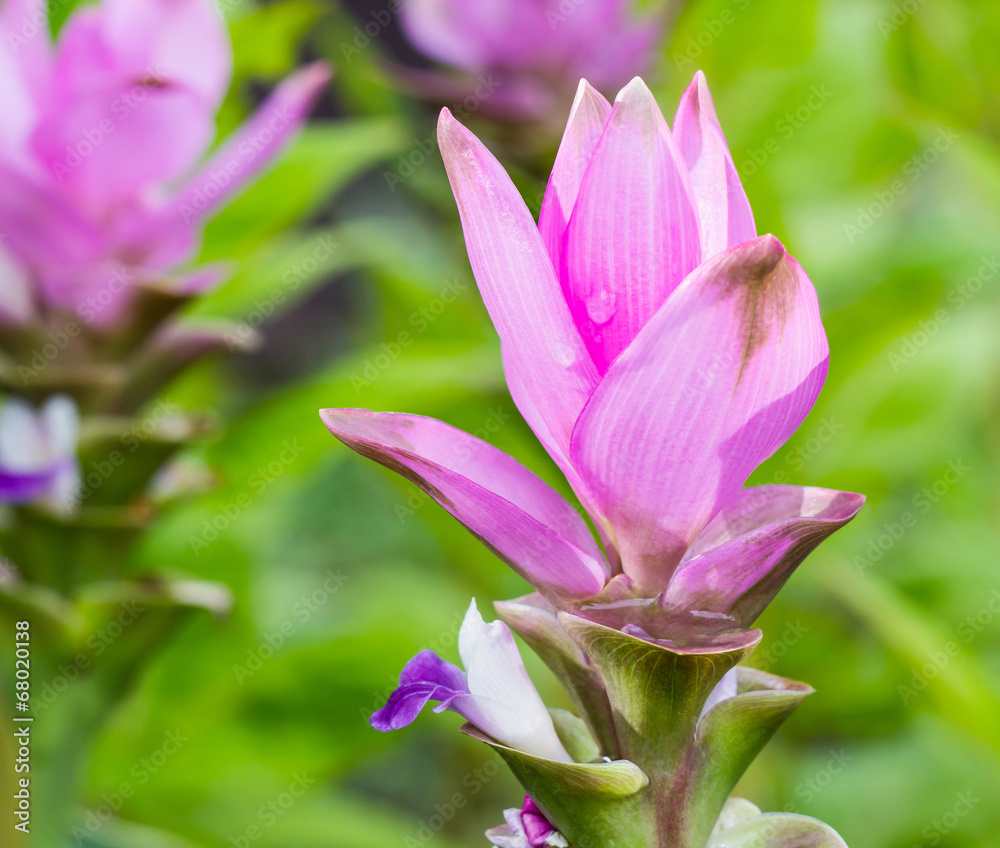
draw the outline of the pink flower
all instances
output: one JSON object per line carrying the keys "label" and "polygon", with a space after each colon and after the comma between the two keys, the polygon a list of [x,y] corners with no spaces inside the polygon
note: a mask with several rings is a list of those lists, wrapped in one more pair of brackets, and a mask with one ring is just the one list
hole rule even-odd
{"label": "pink flower", "polygon": [[635,74],[645,72],[665,23],[658,17],[639,18],[632,10],[630,0],[593,0],[570,2],[563,0],[516,0],[500,3],[484,0],[405,0],[401,14],[402,27],[412,43],[426,55],[451,69],[451,73],[422,73],[408,70],[406,79],[442,101],[462,100],[467,95],[477,98],[476,110],[520,122],[544,119],[568,99],[580,78],[587,77],[600,89],[615,89]]}
{"label": "pink flower", "polygon": [[521,413],[565,475],[602,537],[603,553],[579,514],[559,494],[519,463],[491,446],[430,418],[355,410],[324,410],[321,417],[339,440],[418,483],[556,605],[568,606],[591,598],[658,597],[664,606],[720,613],[751,623],[810,550],[856,514],[864,498],[850,493],[792,486],[742,487],[752,471],[790,437],[812,408],[827,373],[828,349],[814,288],[800,266],[772,235],[760,237],[701,73],[683,95],[671,130],[644,82],[636,78],[622,90],[613,106],[585,82],[581,84],[553,169],[537,226],[505,172],[479,141],[444,110],[439,127],[440,146],[460,211],[473,272],[500,338],[508,387]]}
{"label": "pink flower", "polygon": [[[20,293],[6,292],[0,304],[0,320],[25,320],[24,302],[75,312],[93,324],[113,324],[127,303],[133,286],[159,279],[194,255],[205,218],[236,193],[278,153],[303,120],[329,73],[323,65],[307,67],[281,84],[253,118],[204,162],[215,133],[215,115],[231,81],[232,55],[225,24],[211,0],[104,0],[98,5],[82,5],[66,23],[55,45],[49,42],[45,0],[5,0],[0,7],[0,104],[5,115],[0,134],[0,231],[6,235],[2,248],[12,255],[22,271],[5,273],[6,288],[20,287]],[[202,274],[176,283],[180,288],[207,284],[211,277]]]}

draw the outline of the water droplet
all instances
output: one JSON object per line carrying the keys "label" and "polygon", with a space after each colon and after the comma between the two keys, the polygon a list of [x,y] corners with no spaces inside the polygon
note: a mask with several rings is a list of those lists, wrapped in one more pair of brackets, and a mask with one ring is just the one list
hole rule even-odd
{"label": "water droplet", "polygon": [[603,289],[588,296],[585,301],[587,312],[594,324],[602,325],[607,323],[614,317],[617,306],[617,299],[614,291]]}
{"label": "water droplet", "polygon": [[562,343],[555,343],[552,348],[553,356],[557,364],[565,368],[571,367],[576,361],[576,355],[571,347]]}

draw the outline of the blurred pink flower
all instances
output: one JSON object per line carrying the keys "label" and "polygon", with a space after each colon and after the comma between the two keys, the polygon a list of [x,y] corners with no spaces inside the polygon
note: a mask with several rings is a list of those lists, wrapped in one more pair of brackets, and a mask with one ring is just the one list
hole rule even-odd
{"label": "blurred pink flower", "polygon": [[[326,66],[315,64],[286,79],[248,122],[204,161],[215,132],[215,116],[231,81],[232,53],[225,24],[211,0],[107,0],[75,10],[54,45],[49,38],[45,0],[4,0],[0,8],[0,104],[5,118],[0,126],[0,231],[15,265],[3,268],[5,294],[0,300],[0,320],[23,321],[38,306],[73,311],[89,323],[110,324],[118,318],[134,285],[161,278],[194,255],[205,218],[228,200],[274,158],[302,122],[329,75]],[[203,287],[218,278],[202,272],[174,281],[181,290]]]}
{"label": "blurred pink flower", "polygon": [[545,119],[565,99],[567,103],[580,77],[587,77],[599,90],[615,90],[633,76],[646,71],[664,27],[663,15],[640,17],[631,10],[632,0],[514,0],[502,4],[491,0],[404,0],[400,23],[411,42],[426,55],[452,70],[448,73],[407,71],[407,80],[441,102],[463,101],[468,96],[477,101],[466,108],[521,123]]}

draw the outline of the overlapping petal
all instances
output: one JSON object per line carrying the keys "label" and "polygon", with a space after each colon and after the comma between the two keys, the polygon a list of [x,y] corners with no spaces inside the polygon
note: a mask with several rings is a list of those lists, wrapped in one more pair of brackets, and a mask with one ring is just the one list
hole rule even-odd
{"label": "overlapping petal", "polygon": [[684,277],[700,263],[702,253],[688,172],[656,101],[641,79],[636,78],[620,92],[582,181],[565,236],[565,261],[560,270],[574,320],[600,372],[604,372],[651,318]]}
{"label": "overlapping petal", "polygon": [[563,497],[514,459],[488,443],[434,419],[419,416],[346,409],[331,409],[320,412],[325,424],[337,438],[357,452],[405,476],[429,494],[527,580],[548,595],[568,600],[589,598],[600,591],[609,569],[583,519]]}
{"label": "overlapping petal", "polygon": [[504,347],[504,364],[511,382],[520,384],[533,403],[519,408],[527,421],[555,458],[565,464],[572,426],[597,383],[598,373],[574,324],[553,267],[532,216],[501,165],[468,130],[455,121],[448,110],[443,110],[438,129],[439,146],[459,208],[471,265],[481,293]]}
{"label": "overlapping petal", "polygon": [[590,486],[615,531],[625,573],[643,590],[662,590],[687,547],[723,505],[732,500],[752,470],[787,440],[811,409],[826,376],[828,349],[813,285],[776,239],[767,235],[734,248],[701,265],[682,284],[612,366],[581,415],[574,432],[571,454],[574,465]]}
{"label": "overlapping petal", "polygon": [[530,754],[563,762],[572,761],[559,740],[551,718],[524,666],[511,632],[503,622],[485,623],[473,599],[468,609],[459,632],[459,650],[465,670],[443,660],[431,650],[422,651],[406,665],[400,677],[399,686],[392,694],[384,707],[373,714],[371,720],[373,727],[384,732],[399,729],[410,724],[429,701],[437,701],[434,712],[450,710],[461,714],[479,730],[498,741]]}
{"label": "overlapping petal", "polygon": [[756,237],[756,229],[750,204],[742,185],[719,122],[705,76],[700,70],[680,99],[673,126],[673,133],[690,173],[694,198],[698,211],[703,257],[707,259],[730,247]]}
{"label": "overlapping petal", "polygon": [[864,497],[853,493],[816,488],[772,485],[743,489],[735,501],[713,520],[688,551],[661,598],[661,603],[666,606],[722,613],[733,616],[743,627],[749,627],[807,555],[827,537],[852,519],[863,505]]}

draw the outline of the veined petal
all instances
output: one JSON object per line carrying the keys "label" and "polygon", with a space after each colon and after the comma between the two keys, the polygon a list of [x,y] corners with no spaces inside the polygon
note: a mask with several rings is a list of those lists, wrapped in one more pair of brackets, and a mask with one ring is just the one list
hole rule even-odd
{"label": "veined petal", "polygon": [[559,148],[541,206],[538,227],[555,270],[561,269],[564,236],[583,178],[612,110],[605,97],[585,80],[581,79]]}
{"label": "veined petal", "polygon": [[572,429],[578,415],[597,383],[598,374],[572,319],[553,267],[532,216],[502,167],[483,145],[445,109],[441,114],[438,132],[440,149],[459,208],[472,269],[485,304],[504,347],[504,364],[510,383],[519,384],[532,403],[514,401],[538,437],[554,443],[560,453],[567,454]]}
{"label": "veined petal", "polygon": [[584,599],[599,593],[609,570],[584,520],[564,498],[516,460],[486,442],[439,421],[421,416],[346,409],[323,409],[320,416],[332,433],[349,447],[406,477],[427,492],[522,576],[542,592],[566,600]]}
{"label": "veined petal", "polygon": [[654,97],[638,77],[620,92],[582,182],[565,235],[564,267],[559,269],[577,327],[602,374],[652,317],[685,276],[699,264],[701,257],[697,220],[687,170]]}
{"label": "veined petal", "polygon": [[698,211],[703,258],[707,259],[730,247],[756,237],[756,229],[752,211],[727,145],[704,74],[699,70],[680,99],[673,126],[673,133],[690,173],[693,192]]}
{"label": "veined petal", "polygon": [[864,503],[864,497],[853,493],[809,487],[771,485],[744,489],[731,505],[721,511],[694,542],[675,573],[661,599],[662,605],[732,615],[743,627],[749,627],[807,555],[829,535],[853,519]]}
{"label": "veined petal", "polygon": [[611,368],[580,417],[572,440],[571,459],[594,493],[614,529],[625,573],[645,592],[662,590],[687,547],[723,505],[732,500],[753,469],[785,442],[809,412],[825,380],[829,352],[815,292],[809,279],[773,236],[765,236],[728,250],[698,268],[688,277]]}

